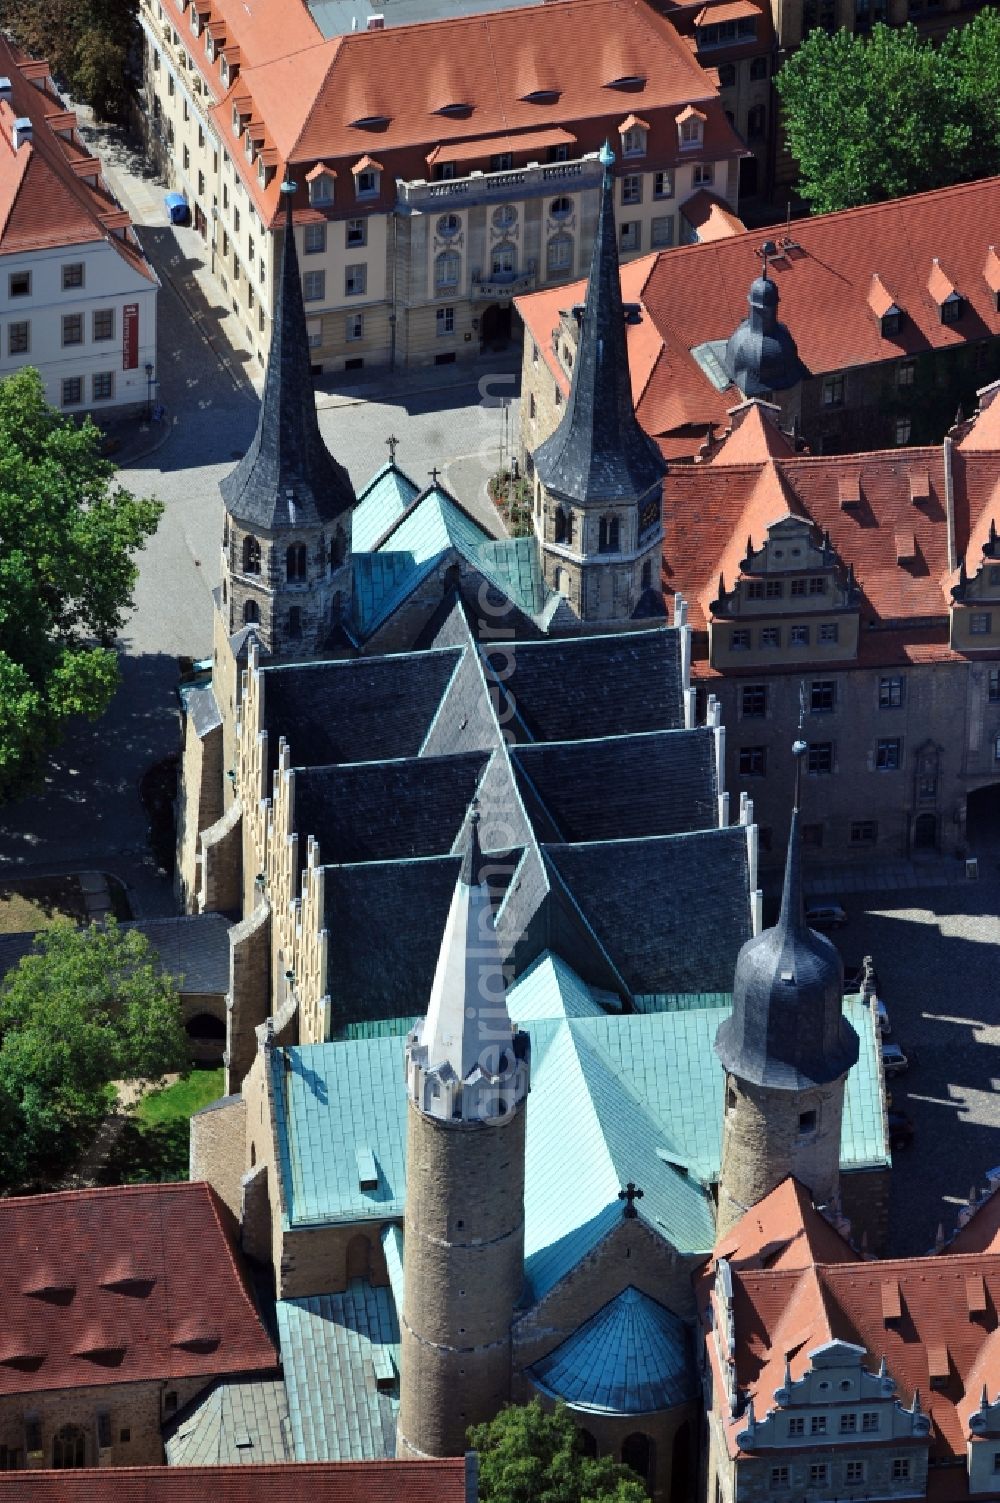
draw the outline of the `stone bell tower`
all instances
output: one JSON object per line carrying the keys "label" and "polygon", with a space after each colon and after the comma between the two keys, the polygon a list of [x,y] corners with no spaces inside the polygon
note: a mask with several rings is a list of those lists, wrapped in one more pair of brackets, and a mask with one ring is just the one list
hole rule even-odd
{"label": "stone bell tower", "polygon": [[790,1174],[810,1189],[816,1205],[829,1204],[838,1196],[841,1131],[846,1074],[859,1058],[859,1037],[843,1015],[843,965],[832,941],[809,928],[804,920],[799,823],[799,775],[806,744],[800,739],[795,742],[796,786],[780,914],[777,924],[746,942],[737,958],[732,1013],[718,1029],[715,1048],[727,1073],[717,1231],[723,1233]]}
{"label": "stone bell tower", "polygon": [[529,1088],[530,1041],[510,1022],[486,872],[478,835],[478,813],[473,811],[461,870],[449,911],[427,1014],[407,1038],[405,1067],[409,1100],[401,1373],[398,1454],[402,1459],[463,1454],[468,1426],[491,1419],[510,1397],[512,1317],[523,1283],[525,1138],[525,1103]]}
{"label": "stone bell tower", "polygon": [[660,591],[662,544],[662,480],[666,467],[658,448],[638,422],[634,408],[626,340],[626,315],[635,318],[635,311],[623,307],[614,208],[613,154],[606,143],[599,156],[604,167],[599,220],[594,243],[585,304],[578,312],[580,329],[569,396],[562,422],[532,455],[535,474],[534,519],[547,584],[562,593],[582,622],[621,622],[631,618],[645,590]]}
{"label": "stone bell tower", "polygon": [[330,455],[320,433],[309,366],[308,342],[292,216],[295,185],[286,181],[281,188],[284,211],[283,246],[273,329],[257,429],[244,458],[220,485],[225,508],[221,589],[217,612],[223,635],[230,639],[253,627],[263,652],[273,658],[307,658],[322,653],[346,608],[349,593],[351,512],[357,498],[345,469]]}

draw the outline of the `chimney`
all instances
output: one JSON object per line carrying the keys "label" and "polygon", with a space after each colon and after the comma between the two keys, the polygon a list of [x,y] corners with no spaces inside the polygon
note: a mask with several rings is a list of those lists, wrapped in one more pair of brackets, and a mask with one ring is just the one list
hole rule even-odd
{"label": "chimney", "polygon": [[21,145],[32,140],[33,131],[31,119],[27,117],[19,117],[13,121],[12,134],[12,141],[15,152],[20,149]]}
{"label": "chimney", "polygon": [[9,104],[12,103],[13,95],[12,81],[7,75],[0,78],[0,100]]}

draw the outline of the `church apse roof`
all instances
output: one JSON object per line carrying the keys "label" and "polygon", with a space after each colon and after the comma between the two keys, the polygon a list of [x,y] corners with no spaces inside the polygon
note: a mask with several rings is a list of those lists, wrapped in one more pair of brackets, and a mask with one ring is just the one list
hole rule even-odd
{"label": "church apse roof", "polygon": [[655,1300],[630,1285],[528,1371],[538,1387],[575,1408],[618,1415],[647,1413],[671,1408],[697,1396],[698,1384],[684,1323]]}
{"label": "church apse roof", "polygon": [[419,493],[419,487],[393,463],[388,463],[375,474],[359,496],[352,515],[352,551],[357,552],[369,552],[409,508]]}

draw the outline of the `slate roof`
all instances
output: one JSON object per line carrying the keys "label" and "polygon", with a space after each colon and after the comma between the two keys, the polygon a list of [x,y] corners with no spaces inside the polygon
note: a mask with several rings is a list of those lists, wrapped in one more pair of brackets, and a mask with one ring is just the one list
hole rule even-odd
{"label": "slate roof", "polygon": [[269,733],[271,771],[276,766],[279,736],[287,738],[295,766],[366,762],[418,755],[442,697],[461,659],[461,648],[448,648],[417,653],[260,668],[264,679],[264,721]]}
{"label": "slate roof", "polygon": [[[174,977],[180,995],[226,993],[229,985],[229,946],[228,937],[231,921],[219,912],[166,918],[132,921],[118,925],[122,930],[135,929],[145,936],[156,953],[162,969]],[[36,932],[26,932],[0,936],[0,980],[33,950]]]}
{"label": "slate roof", "polygon": [[292,1460],[288,1423],[288,1402],[283,1379],[220,1380],[199,1396],[167,1430],[164,1437],[167,1466],[251,1466]]}
{"label": "slate roof", "polygon": [[359,495],[352,517],[352,549],[356,552],[369,552],[409,508],[419,492],[419,487],[392,461],[379,469]]}
{"label": "slate roof", "polygon": [[546,862],[563,882],[592,931],[613,960],[629,989],[641,993],[730,989],[737,953],[750,934],[746,829],[734,826],[682,835],[544,846]]}
{"label": "slate roof", "polygon": [[[681,728],[684,724],[681,682],[679,632],[668,627],[653,630],[532,642],[505,643],[494,670],[503,675],[503,692],[513,707],[515,718],[505,724],[519,741],[566,741]],[[488,669],[491,662],[489,645],[480,648]]]}
{"label": "slate roof", "polygon": [[550,492],[579,506],[603,506],[647,496],[662,478],[665,466],[656,445],[637,420],[633,404],[626,346],[626,331],[619,273],[618,238],[614,207],[613,153],[606,144],[600,155],[604,168],[598,224],[595,236],[587,290],[580,315],[580,330],[568,401],[558,426],[533,453],[534,468],[543,486]]}
{"label": "slate roof", "polygon": [[[365,1279],[353,1279],[344,1293],[278,1301],[276,1310],[288,1398],[295,1461],[375,1460],[394,1457],[398,1407],[399,1329],[391,1288],[373,1288]],[[398,1379],[387,1387],[376,1371],[376,1361],[380,1371],[394,1371]]]}
{"label": "slate roof", "polygon": [[362,637],[371,636],[427,576],[433,573],[453,549],[529,617],[544,623],[562,601],[545,585],[536,538],[493,538],[442,488],[435,485],[422,492],[371,553],[355,553],[352,559],[354,624]]}
{"label": "slate roof", "polygon": [[704,727],[687,731],[668,731],[566,743],[528,744],[512,748],[512,756],[527,803],[529,791],[537,797],[553,824],[550,839],[567,842],[664,835],[709,828],[718,820],[718,806],[714,732]]}
{"label": "slate roof", "polygon": [[0,1339],[0,1395],[236,1373],[264,1372],[276,1366],[276,1353],[262,1325],[228,1228],[228,1215],[208,1184],[180,1183],[103,1188],[0,1200],[0,1243],[6,1252],[0,1268],[0,1307],[5,1311]]}
{"label": "slate roof", "polygon": [[527,1370],[534,1383],[550,1395],[580,1409],[613,1414],[638,1414],[667,1409],[692,1399],[698,1394],[698,1382],[690,1350],[688,1332],[683,1322],[648,1295],[631,1286],[603,1307],[553,1351]]}
{"label": "slate roof", "polygon": [[320,434],[309,364],[310,360],[303,300],[292,221],[292,191],[283,191],[285,211],[282,255],[266,372],[257,427],[248,451],[219,487],[228,513],[241,526],[253,532],[269,533],[297,526],[314,527],[343,518],[346,532],[356,496],[346,470],[330,455]]}
{"label": "slate roof", "polygon": [[292,1464],[253,1467],[145,1467],[0,1473],[0,1500],[11,1503],[305,1503],[442,1503],[467,1503],[465,1458],[430,1460],[306,1465]]}
{"label": "slate roof", "polygon": [[414,758],[299,770],[295,782],[295,815],[297,827],[319,841],[322,859],[328,864],[395,860],[414,856],[443,855],[451,853],[491,753],[484,751],[451,756]]}

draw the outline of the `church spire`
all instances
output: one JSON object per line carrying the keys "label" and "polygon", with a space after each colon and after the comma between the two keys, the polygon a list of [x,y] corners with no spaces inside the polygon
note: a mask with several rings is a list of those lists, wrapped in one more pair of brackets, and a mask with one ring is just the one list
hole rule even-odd
{"label": "church spire", "polygon": [[633,405],[621,287],[614,207],[613,153],[606,142],[599,155],[603,168],[600,212],[567,407],[560,425],[532,456],[542,485],[560,499],[578,502],[623,502],[644,496],[661,481],[665,467],[657,446],[639,425]]}
{"label": "church spire", "polygon": [[407,1040],[407,1074],[415,1104],[424,1112],[447,1119],[484,1120],[506,1115],[526,1096],[528,1087],[528,1038],[515,1030],[507,1012],[502,958],[495,929],[490,892],[479,836],[479,811],[474,807],[470,816],[465,849],[442,940],[427,1013]]}
{"label": "church spire", "polygon": [[292,208],[295,184],[287,181],[280,185],[285,214],[282,257],[269,355],[257,429],[246,455],[220,486],[229,516],[248,530],[267,530],[315,525],[334,520],[354,507],[356,496],[346,471],[329,453],[320,434],[309,365],[308,340],[293,227]]}

